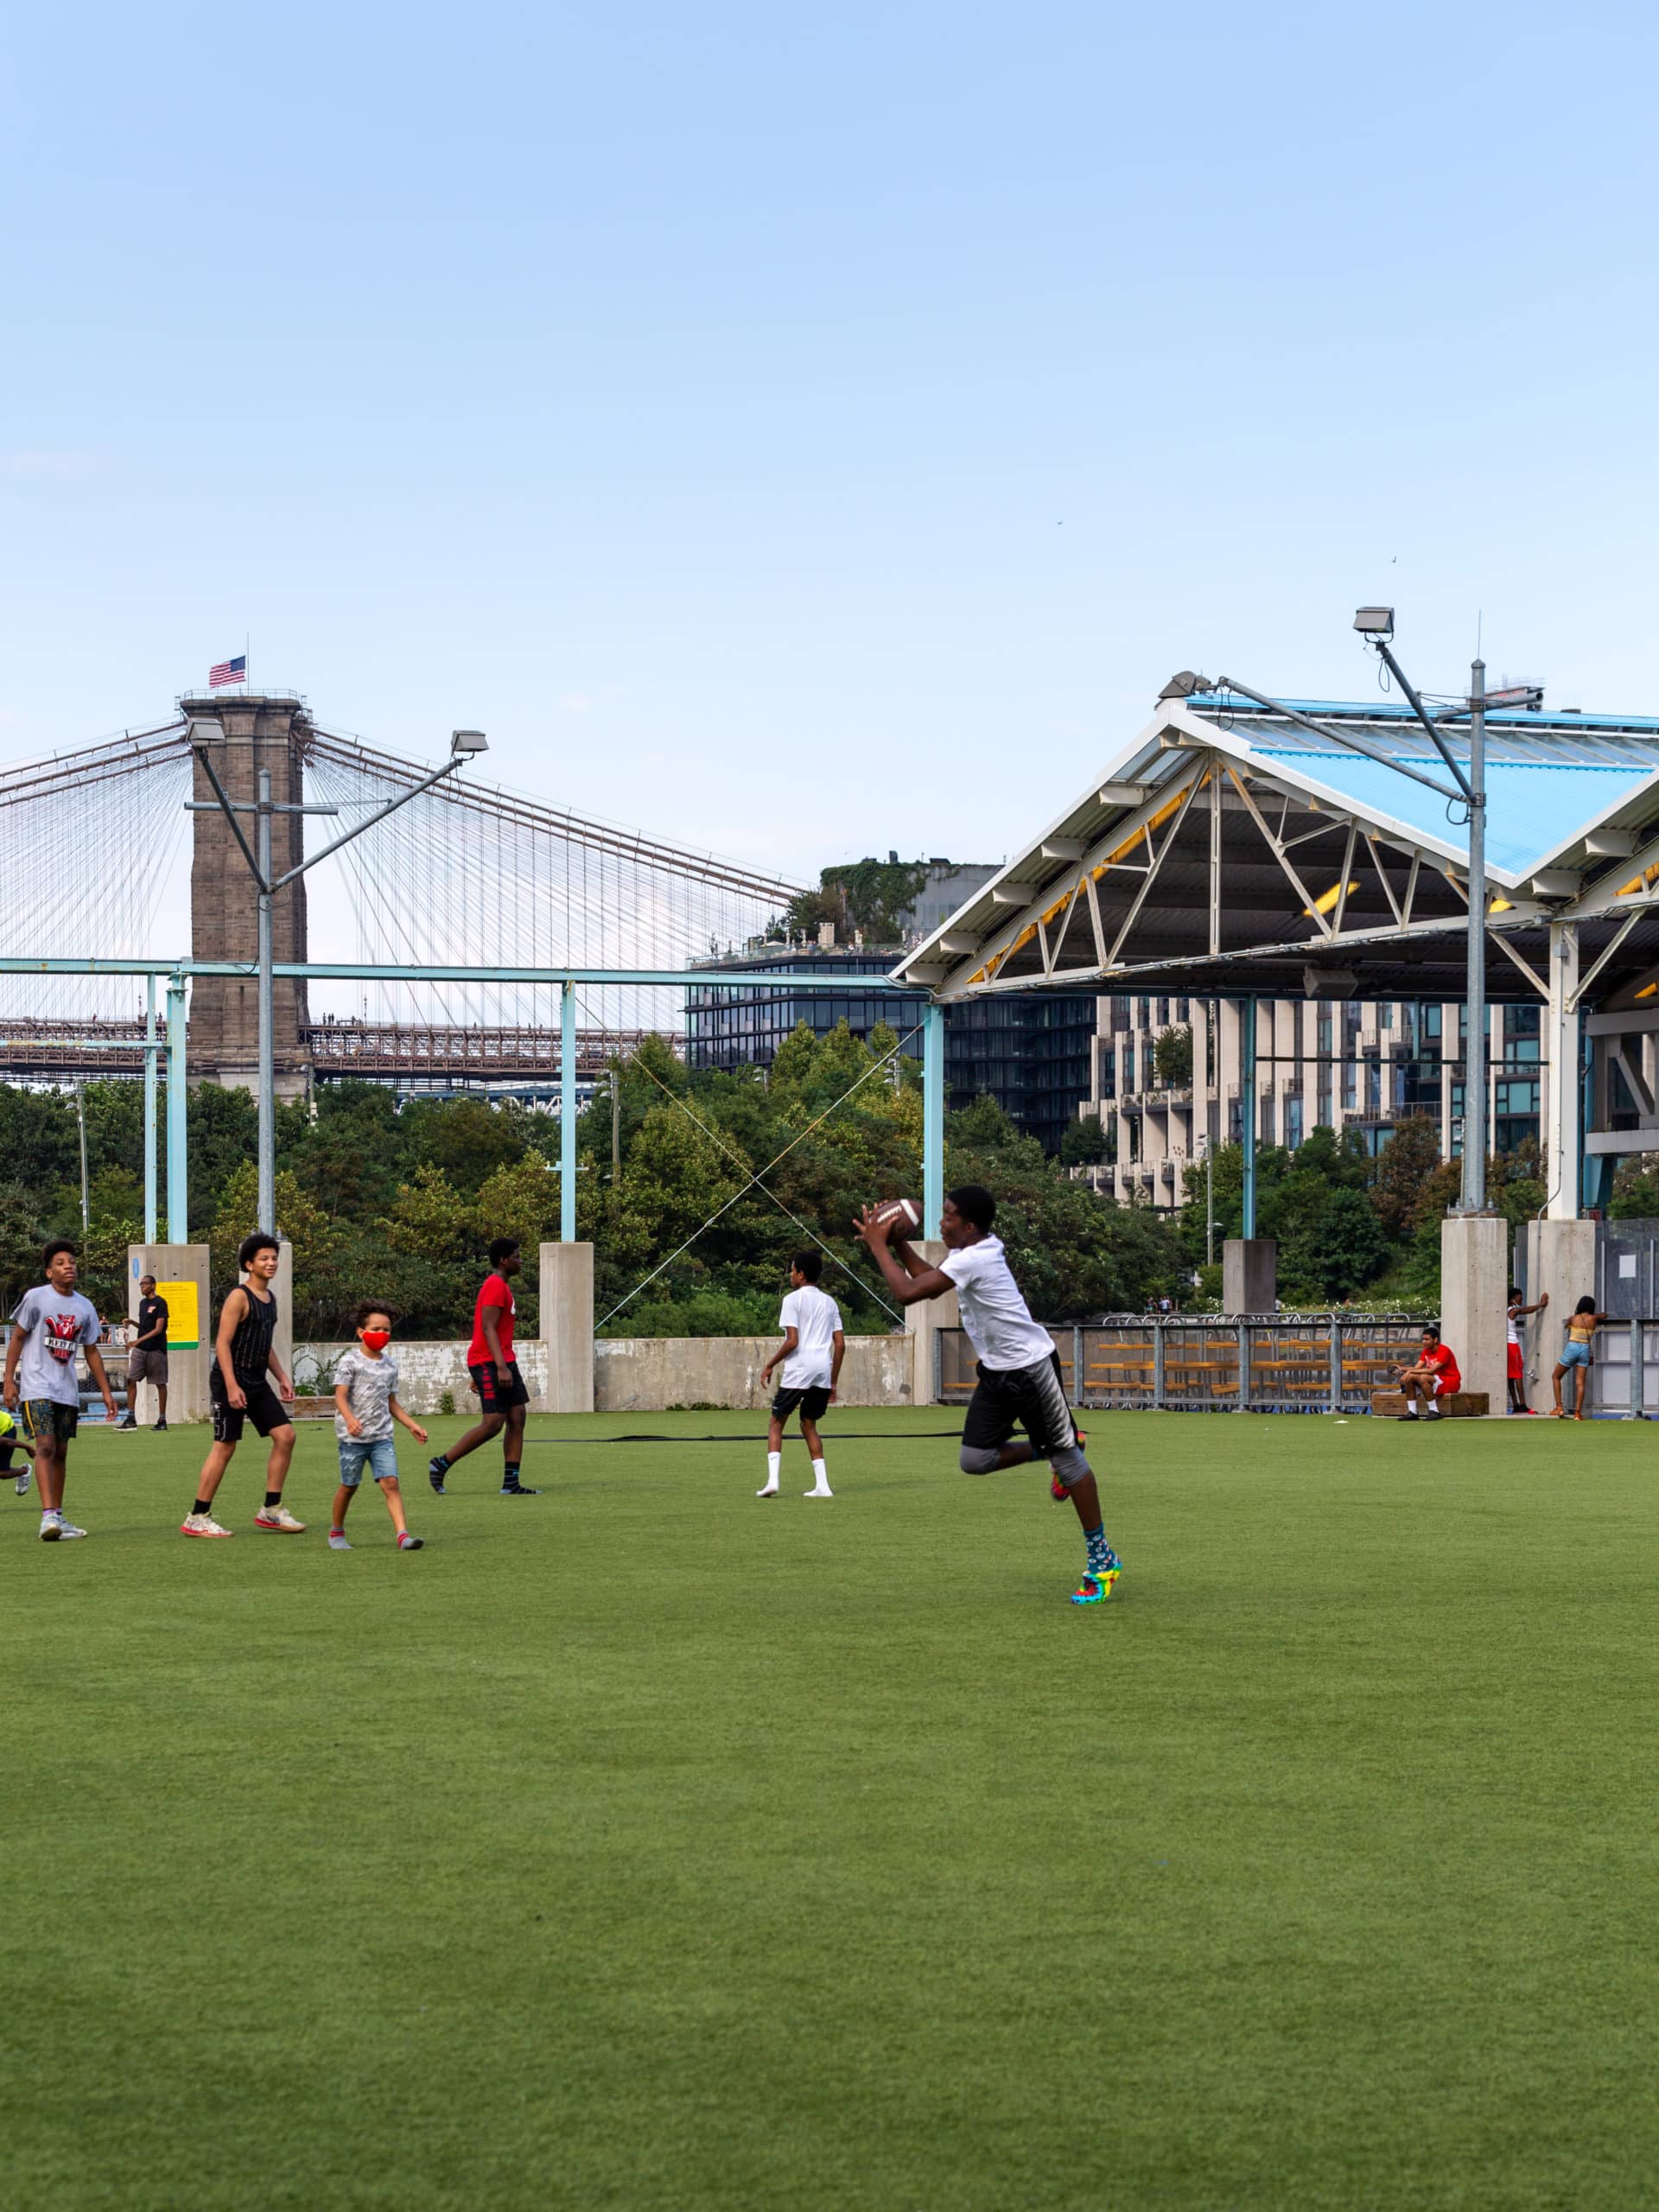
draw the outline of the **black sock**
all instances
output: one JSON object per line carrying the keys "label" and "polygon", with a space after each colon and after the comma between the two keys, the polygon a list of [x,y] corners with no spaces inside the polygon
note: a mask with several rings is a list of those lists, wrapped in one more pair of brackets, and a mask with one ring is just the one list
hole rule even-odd
{"label": "black sock", "polygon": [[193,1514],[206,1517],[211,1517],[213,1501],[197,1497],[192,1510]]}
{"label": "black sock", "polygon": [[280,1504],[282,1501],[282,1494],[280,1491],[267,1491],[264,1498],[264,1510],[268,1511]]}
{"label": "black sock", "polygon": [[505,1463],[504,1469],[504,1487],[512,1488],[518,1486],[520,1478],[520,1463]]}

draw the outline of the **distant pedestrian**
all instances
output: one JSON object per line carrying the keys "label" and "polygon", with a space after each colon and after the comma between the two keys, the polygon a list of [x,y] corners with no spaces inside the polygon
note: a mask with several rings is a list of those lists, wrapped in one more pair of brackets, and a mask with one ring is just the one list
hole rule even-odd
{"label": "distant pedestrian", "polygon": [[1548,1305],[1548,1294],[1545,1292],[1534,1305],[1522,1303],[1522,1294],[1518,1286],[1510,1286],[1507,1317],[1507,1366],[1509,1411],[1511,1414],[1529,1414],[1534,1413],[1526,1400],[1523,1351],[1519,1324],[1526,1317],[1543,1311]]}
{"label": "distant pedestrian", "polygon": [[1549,1417],[1567,1418],[1562,1401],[1562,1380],[1570,1373],[1575,1374],[1576,1398],[1573,1417],[1582,1421],[1589,1370],[1593,1363],[1592,1348],[1597,1327],[1615,1317],[1597,1312],[1593,1297],[1581,1297],[1567,1325],[1567,1340],[1552,1378],[1555,1401]]}
{"label": "distant pedestrian", "polygon": [[139,1280],[140,1300],[134,1338],[129,1351],[126,1414],[119,1425],[123,1429],[136,1429],[137,1389],[142,1382],[149,1381],[157,1391],[158,1418],[153,1427],[158,1432],[166,1430],[168,1376],[167,1336],[170,1313],[167,1303],[158,1296],[156,1277],[147,1274]]}
{"label": "distant pedestrian", "polygon": [[502,1496],[535,1496],[537,1491],[522,1485],[521,1469],[528,1393],[513,1352],[513,1335],[516,1306],[510,1278],[522,1268],[519,1240],[507,1236],[493,1240],[488,1248],[491,1269],[477,1296],[473,1338],[467,1354],[468,1374],[480,1400],[481,1417],[454,1446],[429,1460],[429,1478],[435,1495],[446,1495],[446,1477],[454,1464],[499,1434],[503,1438],[504,1465]]}

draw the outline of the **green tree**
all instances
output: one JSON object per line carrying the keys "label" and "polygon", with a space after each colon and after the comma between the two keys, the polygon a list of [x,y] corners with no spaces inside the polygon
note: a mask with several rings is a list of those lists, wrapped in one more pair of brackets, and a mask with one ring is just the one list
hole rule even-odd
{"label": "green tree", "polygon": [[1433,1120],[1424,1114],[1403,1117],[1378,1155],[1371,1192],[1371,1204],[1388,1236],[1400,1241],[1419,1224],[1427,1192],[1442,1166],[1439,1128]]}
{"label": "green tree", "polygon": [[1154,1039],[1154,1070],[1160,1084],[1170,1086],[1183,1086],[1192,1084],[1193,1072],[1193,1046],[1192,1028],[1190,1025],[1166,1027]]}
{"label": "green tree", "polygon": [[1067,1125],[1062,1135],[1058,1155],[1061,1164],[1068,1167],[1104,1163],[1111,1155],[1108,1133],[1100,1117],[1091,1116],[1083,1117]]}

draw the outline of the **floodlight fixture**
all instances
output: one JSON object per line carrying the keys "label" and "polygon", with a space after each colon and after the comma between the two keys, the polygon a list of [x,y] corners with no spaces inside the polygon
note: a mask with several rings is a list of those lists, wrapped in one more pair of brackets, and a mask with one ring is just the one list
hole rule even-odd
{"label": "floodlight fixture", "polygon": [[457,729],[452,732],[451,753],[454,757],[481,753],[489,750],[486,737],[483,732],[476,729]]}
{"label": "floodlight fixture", "polygon": [[187,720],[186,734],[188,744],[194,749],[204,744],[221,742],[225,734],[223,723],[216,718],[202,717],[191,717]]}
{"label": "floodlight fixture", "polygon": [[1184,699],[1198,693],[1207,692],[1212,688],[1206,677],[1189,670],[1179,671],[1169,679],[1159,695],[1160,702],[1171,699]]}
{"label": "floodlight fixture", "polygon": [[1395,628],[1395,613],[1393,607],[1375,606],[1359,607],[1355,613],[1353,626],[1355,631],[1369,638],[1392,639]]}

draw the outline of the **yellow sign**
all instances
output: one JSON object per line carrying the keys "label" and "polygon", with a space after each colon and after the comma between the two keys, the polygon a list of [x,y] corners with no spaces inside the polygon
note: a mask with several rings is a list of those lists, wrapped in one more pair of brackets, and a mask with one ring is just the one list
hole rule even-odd
{"label": "yellow sign", "polygon": [[199,1289],[195,1280],[157,1281],[156,1294],[167,1303],[168,1313],[166,1342],[168,1349],[198,1349],[200,1339]]}

